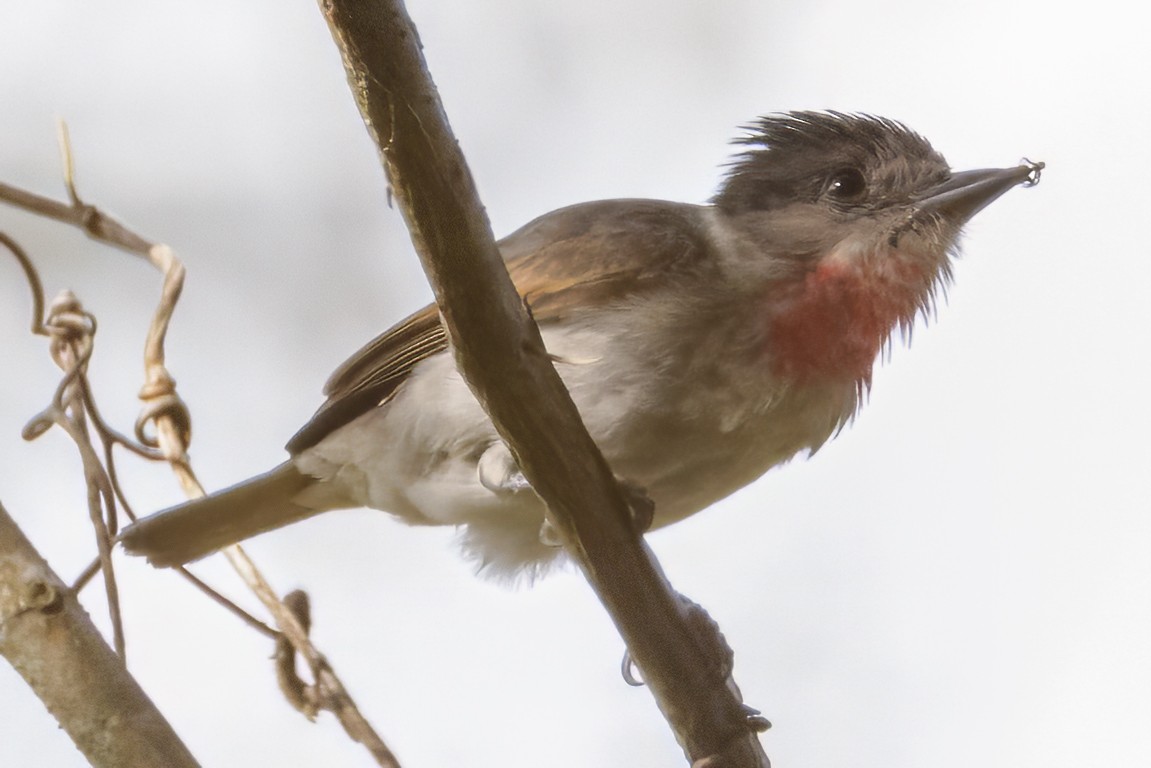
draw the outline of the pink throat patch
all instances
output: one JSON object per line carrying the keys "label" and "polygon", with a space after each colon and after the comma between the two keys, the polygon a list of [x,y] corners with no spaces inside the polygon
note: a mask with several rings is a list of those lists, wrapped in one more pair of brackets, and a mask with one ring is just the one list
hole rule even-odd
{"label": "pink throat patch", "polygon": [[929,301],[933,280],[923,265],[896,252],[888,252],[857,259],[839,258],[834,254],[822,260],[801,278],[774,286],[767,295],[768,325],[767,350],[773,374],[801,383],[816,380],[852,380],[864,388],[870,385],[873,364],[896,326],[909,327],[917,311]]}

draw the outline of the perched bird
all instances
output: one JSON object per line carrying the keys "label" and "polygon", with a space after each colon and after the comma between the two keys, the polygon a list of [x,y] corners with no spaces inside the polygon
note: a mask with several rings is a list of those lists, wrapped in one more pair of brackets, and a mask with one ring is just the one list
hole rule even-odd
{"label": "perched bird", "polygon": [[[918,315],[930,313],[940,288],[948,282],[961,228],[973,215],[1015,185],[1037,183],[1042,164],[955,173],[926,140],[899,123],[878,117],[832,112],[795,112],[760,118],[737,143],[744,147],[708,206],[631,198],[578,204],[545,214],[499,242],[499,249],[588,428],[616,475],[644,489],[654,504],[654,528],[676,522],[720,500],[800,453],[815,451],[854,417],[870,386],[873,364],[894,333],[908,331]],[[459,526],[464,551],[498,578],[539,574],[562,553],[538,499],[455,367],[436,308],[429,305],[376,338],[338,369],[326,385],[327,401],[288,444],[289,460],[262,476],[140,520],[121,535],[125,548],[165,567],[194,560],[230,543],[333,509],[365,506],[387,511],[408,524]]]}

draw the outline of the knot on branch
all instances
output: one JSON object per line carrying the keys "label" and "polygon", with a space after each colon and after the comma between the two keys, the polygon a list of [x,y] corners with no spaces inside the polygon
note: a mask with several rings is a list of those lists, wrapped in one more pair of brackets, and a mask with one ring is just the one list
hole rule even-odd
{"label": "knot on branch", "polygon": [[150,368],[148,380],[138,394],[144,405],[134,425],[134,434],[140,443],[150,448],[159,449],[167,460],[183,461],[191,440],[191,419],[189,409],[176,390],[176,381],[162,368]]}
{"label": "knot on branch", "polygon": [[44,324],[44,329],[50,338],[50,352],[53,359],[62,370],[69,372],[86,362],[91,354],[97,324],[94,316],[83,308],[79,299],[69,290],[63,290],[50,304],[47,317]]}
{"label": "knot on branch", "polygon": [[96,206],[85,203],[80,199],[73,186],[69,186],[69,192],[79,227],[88,235],[98,239],[103,230],[103,214]]}
{"label": "knot on branch", "polygon": [[36,611],[46,615],[54,615],[63,610],[64,598],[60,588],[51,579],[41,578],[29,582],[25,586],[21,601],[25,610]]}
{"label": "knot on branch", "polygon": [[[318,681],[319,677],[313,668],[313,674],[317,682],[311,685],[304,681],[296,671],[296,649],[286,634],[280,633],[276,640],[274,656],[277,679],[281,690],[290,704],[313,722],[321,706]],[[310,601],[307,593],[301,590],[294,590],[285,596],[282,601],[285,608],[295,617],[306,637],[311,628]]]}
{"label": "knot on branch", "polygon": [[40,564],[20,561],[8,552],[7,562],[0,566],[0,580],[4,586],[0,590],[0,638],[4,636],[5,626],[8,621],[28,614],[37,613],[48,615],[58,614],[63,608],[65,588],[53,577],[52,573]]}
{"label": "knot on branch", "polygon": [[78,394],[83,397],[83,384],[87,363],[92,353],[97,325],[95,317],[84,309],[79,299],[70,290],[64,290],[51,302],[44,323],[34,328],[35,332],[48,336],[50,354],[53,360],[65,373],[49,407],[29,421],[21,432],[24,440],[34,440],[49,430],[53,424],[60,423],[66,418],[67,403]]}

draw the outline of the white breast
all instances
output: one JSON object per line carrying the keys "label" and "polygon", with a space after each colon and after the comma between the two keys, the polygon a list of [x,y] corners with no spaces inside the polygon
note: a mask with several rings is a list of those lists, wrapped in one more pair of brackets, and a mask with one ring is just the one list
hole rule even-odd
{"label": "white breast", "polygon": [[[617,476],[645,489],[656,505],[655,526],[673,523],[723,498],[799,452],[817,448],[855,411],[855,386],[791,389],[769,378],[762,360],[737,363],[724,357],[716,344],[659,343],[670,338],[666,327],[646,327],[630,318],[599,313],[594,320],[543,329],[545,342],[585,422]],[[545,508],[530,489],[500,491],[482,483],[476,465],[498,436],[445,352],[420,363],[390,402],[345,426],[295,458],[301,470],[331,483],[355,503],[390,512],[410,524],[462,525],[464,547],[497,576],[538,569],[556,557],[558,550],[539,541]],[[675,308],[638,315],[675,321]]]}

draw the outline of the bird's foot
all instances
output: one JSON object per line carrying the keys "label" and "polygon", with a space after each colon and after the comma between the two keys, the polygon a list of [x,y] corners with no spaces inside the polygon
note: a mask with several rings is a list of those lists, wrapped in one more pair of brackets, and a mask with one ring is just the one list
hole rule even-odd
{"label": "bird's foot", "polygon": [[479,481],[483,487],[497,494],[513,493],[529,489],[530,485],[511,453],[502,441],[496,441],[489,446],[479,458],[476,469]]}
{"label": "bird's foot", "polygon": [[629,480],[617,476],[616,480],[627,503],[631,514],[631,518],[634,529],[639,535],[649,531],[654,521],[655,503],[648,495],[645,488]]}

